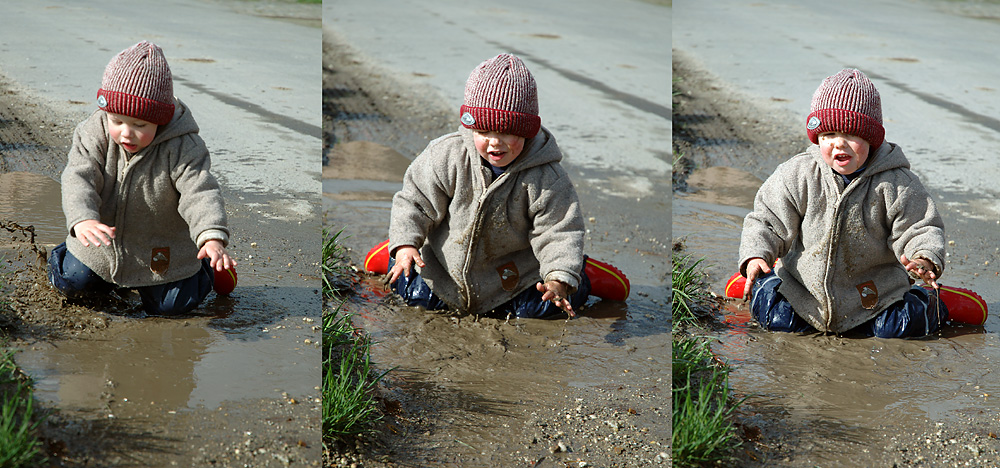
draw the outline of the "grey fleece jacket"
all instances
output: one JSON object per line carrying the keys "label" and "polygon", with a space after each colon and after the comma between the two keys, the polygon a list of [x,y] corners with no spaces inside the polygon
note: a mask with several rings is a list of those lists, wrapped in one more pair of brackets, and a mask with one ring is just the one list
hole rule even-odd
{"label": "grey fleece jacket", "polygon": [[451,307],[473,313],[485,313],[506,302],[538,281],[561,280],[574,290],[578,287],[583,267],[583,242],[584,228],[577,195],[571,181],[559,162],[562,156],[554,137],[543,127],[535,137],[526,141],[522,152],[494,182],[490,168],[484,166],[473,142],[473,131],[464,128],[434,140],[410,165],[405,173],[403,187],[393,198],[389,237],[389,251],[394,254],[399,246],[410,245],[417,246],[426,265],[419,272],[434,292]]}
{"label": "grey fleece jacket", "polygon": [[[109,137],[106,111],[98,110],[75,128],[67,165],[62,174],[62,202],[69,232],[66,241],[69,252],[106,281],[124,287],[140,287],[166,283],[190,277],[198,271],[202,262],[196,258],[200,246],[210,239],[217,239],[227,246],[229,238],[226,214],[218,183],[210,171],[211,161],[206,145],[198,134],[199,128],[190,111],[180,100],[175,100],[175,114],[168,124],[159,127],[151,144],[134,155],[130,155]],[[84,247],[76,237],[73,229],[76,224],[90,218],[116,228],[116,237],[110,246]]]}
{"label": "grey fleece jacket", "polygon": [[779,291],[791,304],[796,313],[820,331],[843,332],[867,321],[903,297],[910,286],[909,278],[898,258],[904,254],[909,258],[924,258],[933,262],[938,276],[944,271],[945,243],[943,222],[932,199],[916,175],[909,170],[909,163],[899,146],[886,141],[869,160],[867,169],[848,185],[825,164],[816,145],[779,166],[758,191],[752,212],[745,217],[740,249],[740,272],[745,275],[748,260],[758,257],[771,264],[778,260],[776,272],[782,281]]}

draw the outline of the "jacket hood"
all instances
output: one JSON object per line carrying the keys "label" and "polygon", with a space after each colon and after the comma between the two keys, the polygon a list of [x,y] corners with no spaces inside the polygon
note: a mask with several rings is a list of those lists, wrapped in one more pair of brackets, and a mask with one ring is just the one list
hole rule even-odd
{"label": "jacket hood", "polygon": [[[555,162],[561,161],[562,155],[554,137],[543,125],[535,137],[525,140],[522,152],[513,162],[508,165],[505,172],[512,173]],[[463,126],[459,128],[459,133],[462,137],[468,153],[478,159],[482,159],[475,147],[473,130],[468,129]]]}
{"label": "jacket hood", "polygon": [[199,128],[190,110],[180,99],[175,98],[175,107],[174,114],[170,122],[165,125],[158,128],[157,133],[150,145],[150,147],[154,146],[161,142],[186,134],[199,132]]}

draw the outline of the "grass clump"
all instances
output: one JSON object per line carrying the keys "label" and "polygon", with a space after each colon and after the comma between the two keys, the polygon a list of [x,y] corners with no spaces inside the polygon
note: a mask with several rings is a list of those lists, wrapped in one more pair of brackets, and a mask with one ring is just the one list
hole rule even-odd
{"label": "grass clump", "polygon": [[695,467],[732,461],[731,450],[740,443],[735,435],[732,419],[737,408],[742,404],[743,400],[732,401],[728,385],[729,368],[723,364],[716,362],[706,339],[681,336],[674,339],[672,345],[672,396],[673,404],[672,421],[673,427],[672,440],[673,462],[678,467]]}
{"label": "grass clump", "polygon": [[388,371],[378,373],[370,356],[371,339],[369,335],[352,325],[352,315],[344,310],[346,302],[342,299],[353,287],[347,249],[339,243],[343,235],[343,229],[333,234],[324,229],[323,236],[321,271],[323,279],[323,295],[325,299],[341,298],[340,304],[324,313],[322,320],[322,380],[321,389],[323,398],[322,429],[324,446],[336,441],[344,441],[351,437],[373,432],[375,424],[381,417],[375,399],[378,383]]}
{"label": "grass clump", "polygon": [[702,316],[706,315],[705,309],[712,296],[707,292],[706,275],[700,266],[704,258],[693,261],[690,256],[677,254],[675,251],[672,255],[672,287],[671,306],[673,322],[677,325],[696,321]]}
{"label": "grass clump", "polygon": [[323,366],[324,372],[322,385],[323,401],[322,427],[324,440],[337,439],[343,440],[347,437],[360,435],[373,431],[373,424],[382,417],[376,407],[374,398],[378,383],[387,372],[376,373],[370,357],[370,348],[371,340],[369,336],[355,329],[351,323],[351,314],[343,312],[342,307],[338,307],[323,317]]}
{"label": "grass clump", "polygon": [[343,229],[331,234],[329,230],[324,228],[321,252],[322,260],[321,264],[322,290],[324,298],[340,297],[351,289],[349,258],[347,250],[340,242],[343,233]]}
{"label": "grass clump", "polygon": [[43,419],[35,415],[33,392],[30,385],[21,375],[13,359],[15,352],[4,346],[0,352],[0,468],[16,468],[41,465],[45,460],[41,452],[41,443],[37,436],[37,428]]}

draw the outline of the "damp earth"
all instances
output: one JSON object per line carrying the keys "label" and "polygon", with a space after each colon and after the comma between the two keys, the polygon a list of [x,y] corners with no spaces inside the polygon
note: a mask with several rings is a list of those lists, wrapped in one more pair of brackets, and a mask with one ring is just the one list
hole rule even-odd
{"label": "damp earth", "polygon": [[[229,251],[238,261],[239,285],[229,297],[212,294],[190,315],[170,318],[145,316],[134,291],[119,290],[114,296],[95,301],[69,302],[47,283],[44,256],[67,235],[58,182],[75,124],[94,109],[79,100],[59,100],[64,89],[75,96],[78,76],[47,74],[44,92],[33,79],[55,59],[25,69],[18,67],[29,48],[22,40],[44,45],[45,40],[12,29],[13,39],[0,48],[0,269],[4,299],[0,303],[0,334],[6,346],[16,350],[15,362],[32,381],[37,404],[48,416],[38,430],[51,466],[131,467],[136,466],[320,466],[320,279],[318,275],[320,232],[318,185],[319,150],[318,125],[312,135],[292,134],[268,127],[238,140],[272,156],[266,161],[253,161],[254,151],[243,151],[219,125],[259,120],[244,107],[234,111],[223,93],[201,93],[196,86],[233,73],[219,68],[215,60],[185,60],[176,48],[164,47],[178,80],[174,90],[198,110],[202,132],[213,155],[213,170],[221,183],[233,236]],[[154,7],[210,9],[206,17],[259,29],[264,34],[286,33],[319,39],[319,6],[277,1],[246,3],[223,0],[194,6],[173,4]],[[314,195],[306,197],[287,190],[271,188],[273,177],[263,181],[241,176],[264,163],[285,168],[288,174],[313,175]],[[65,7],[20,5],[14,14],[29,24],[41,16],[54,25],[87,20],[94,12],[89,5],[69,12]],[[93,45],[97,74],[110,56],[134,38],[106,38],[106,50]],[[286,154],[311,145],[314,151],[285,155],[269,149],[279,138]],[[296,127],[271,112],[267,125]],[[306,99],[319,100],[318,88],[301,87]],[[173,31],[170,46],[188,39],[182,32]],[[259,91],[290,95],[290,82],[284,89]],[[121,12],[97,11],[106,20]],[[197,79],[186,72],[198,66]],[[304,169],[296,164],[312,160]]]}
{"label": "damp earth", "polygon": [[[373,335],[372,357],[380,369],[390,370],[378,389],[383,420],[377,424],[377,436],[335,446],[326,463],[335,466],[413,466],[669,466],[669,314],[666,267],[668,263],[666,181],[652,188],[655,195],[638,201],[628,179],[614,180],[604,172],[566,164],[584,203],[588,230],[585,248],[589,255],[612,262],[630,277],[632,290],[627,302],[602,301],[593,297],[577,320],[530,320],[481,318],[457,312],[432,312],[406,306],[385,292],[382,278],[360,272],[367,251],[387,236],[392,195],[401,188],[404,169],[431,139],[456,130],[455,110],[378,72],[367,58],[327,30],[324,52],[324,155],[323,208],[325,225],[335,232],[343,229],[342,240],[358,273],[355,291],[341,307],[354,314],[354,324]],[[605,186],[616,186],[618,194],[609,194]]]}
{"label": "damp earth", "polygon": [[[918,340],[867,339],[815,334],[803,335],[764,332],[751,321],[745,302],[726,299],[716,323],[696,332],[713,338],[713,351],[732,367],[729,384],[739,397],[747,398],[736,419],[740,445],[735,466],[754,467],[873,466],[994,466],[1000,459],[996,425],[1000,410],[1000,376],[994,371],[1000,358],[998,335],[1000,320],[994,313],[983,326],[948,326],[937,336]],[[801,152],[808,143],[796,137],[802,130],[756,105],[754,100],[735,93],[684,55],[674,51],[675,89],[681,93],[674,101],[674,147],[691,161],[673,197],[673,237],[692,258],[704,258],[711,290],[721,296],[727,280],[736,268],[742,221],[751,208],[757,188],[782,158]],[[996,297],[996,249],[981,235],[995,231],[995,224],[966,217],[950,208],[960,201],[945,193],[938,200],[948,230],[949,250],[945,280],[978,290],[985,297]]]}

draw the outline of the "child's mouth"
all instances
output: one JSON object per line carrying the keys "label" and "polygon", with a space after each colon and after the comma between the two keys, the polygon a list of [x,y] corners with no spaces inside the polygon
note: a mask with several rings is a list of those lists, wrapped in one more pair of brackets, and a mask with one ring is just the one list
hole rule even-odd
{"label": "child's mouth", "polygon": [[120,144],[128,151],[130,152],[134,152],[137,147],[137,145],[122,142],[124,143]]}
{"label": "child's mouth", "polygon": [[492,151],[488,153],[491,159],[499,161],[500,160],[504,157],[506,153],[504,152],[496,151]]}
{"label": "child's mouth", "polygon": [[834,160],[840,165],[844,165],[848,164],[851,160],[851,156],[845,154],[842,154],[834,156]]}

